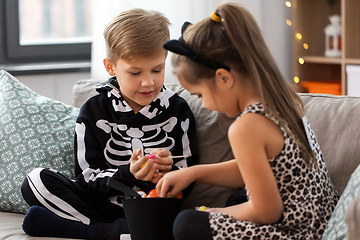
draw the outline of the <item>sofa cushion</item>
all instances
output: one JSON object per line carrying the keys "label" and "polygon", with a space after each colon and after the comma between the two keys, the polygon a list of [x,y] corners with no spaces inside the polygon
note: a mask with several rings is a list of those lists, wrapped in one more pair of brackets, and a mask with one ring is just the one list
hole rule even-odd
{"label": "sofa cushion", "polygon": [[73,150],[73,143],[75,122],[79,111],[78,108],[72,107],[51,99],[38,95],[5,71],[0,71],[0,183],[0,211],[23,213],[27,211],[28,207],[27,203],[23,200],[20,189],[26,174],[36,167],[46,167],[56,169],[68,177],[74,178],[73,167],[74,163]]}
{"label": "sofa cushion", "polygon": [[91,97],[97,94],[97,92],[95,89],[95,85],[99,83],[100,83],[100,81],[91,79],[85,79],[83,80],[79,80],[73,87],[73,100],[72,105],[79,108]]}
{"label": "sofa cushion", "polygon": [[360,113],[360,97],[340,96],[321,94],[300,94],[301,97],[305,104],[305,112],[314,131],[324,156],[331,179],[340,195],[342,193],[351,175],[360,162],[360,123],[359,119]]}
{"label": "sofa cushion", "polygon": [[67,238],[52,238],[46,237],[48,238],[40,237],[35,237],[27,235],[25,233],[22,229],[22,224],[24,216],[23,214],[19,214],[6,212],[0,212],[0,239],[3,240],[15,240],[13,239],[20,240],[71,240]]}
{"label": "sofa cushion", "polygon": [[[360,164],[351,176],[345,189],[339,200],[338,204],[337,204],[329,221],[326,228],[322,239],[336,239],[338,240],[346,238],[346,234],[347,230],[345,218],[347,208],[350,202],[358,196],[360,196]],[[357,214],[355,211],[353,214]]]}

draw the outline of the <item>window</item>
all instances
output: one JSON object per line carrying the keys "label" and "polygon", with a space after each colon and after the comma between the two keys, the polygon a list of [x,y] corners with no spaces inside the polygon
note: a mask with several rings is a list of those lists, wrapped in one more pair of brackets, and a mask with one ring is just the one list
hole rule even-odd
{"label": "window", "polygon": [[[75,70],[89,69],[91,54],[91,31],[92,25],[91,4],[92,0],[0,0],[0,62],[1,68],[13,72],[11,69],[25,69],[26,72],[41,71],[64,70],[68,71]],[[28,70],[23,66],[28,66]]]}

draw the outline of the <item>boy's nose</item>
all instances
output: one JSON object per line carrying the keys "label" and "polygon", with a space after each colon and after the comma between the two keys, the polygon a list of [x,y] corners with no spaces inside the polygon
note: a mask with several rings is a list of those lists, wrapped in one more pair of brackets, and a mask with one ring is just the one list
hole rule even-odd
{"label": "boy's nose", "polygon": [[142,80],[142,86],[150,86],[154,85],[154,81],[151,76],[149,76],[145,78]]}

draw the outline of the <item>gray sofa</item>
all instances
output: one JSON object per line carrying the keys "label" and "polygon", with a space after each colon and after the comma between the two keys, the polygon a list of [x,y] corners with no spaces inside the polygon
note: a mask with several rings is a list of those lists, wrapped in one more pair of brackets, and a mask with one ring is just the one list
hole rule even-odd
{"label": "gray sofa", "polygon": [[[342,196],[332,218],[326,231],[327,236],[333,236],[325,239],[334,239],[334,234],[340,234],[344,237],[349,227],[347,240],[357,239],[359,228],[360,220],[356,212],[360,212],[359,206],[360,186],[357,193],[357,184],[360,180],[360,173],[356,175],[360,170],[357,168],[360,162],[360,122],[358,118],[360,114],[360,98],[356,97],[312,94],[300,94],[306,105],[305,111],[318,139],[328,167],[331,178],[336,188]],[[209,163],[227,160],[233,158],[227,139],[227,128],[233,120],[223,115],[203,109],[200,100],[196,97],[191,95],[177,84],[167,85],[187,100],[194,113],[197,123],[198,145],[200,156],[200,163]],[[190,208],[201,205],[214,206],[223,206],[227,198],[234,190],[206,185],[197,183],[188,198],[184,200],[183,208]],[[14,211],[0,212],[0,239],[43,239],[28,236],[22,231],[21,226],[24,210],[18,212]],[[74,98],[73,105],[78,108],[88,98],[96,93],[93,88],[98,81],[90,80],[81,80],[74,87]],[[1,74],[0,77],[0,88],[7,84],[1,84]],[[347,184],[351,177],[351,186]],[[3,169],[5,163],[0,161]],[[1,88],[0,90],[0,104],[1,102]]]}

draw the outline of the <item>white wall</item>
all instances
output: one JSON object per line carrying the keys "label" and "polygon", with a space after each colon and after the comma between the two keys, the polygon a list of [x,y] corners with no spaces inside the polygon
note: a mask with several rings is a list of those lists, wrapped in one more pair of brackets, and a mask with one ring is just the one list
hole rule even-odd
{"label": "white wall", "polygon": [[262,31],[263,36],[269,49],[278,65],[286,80],[291,80],[293,75],[292,70],[292,28],[285,24],[287,19],[292,20],[291,8],[286,7],[284,0],[237,0],[232,2],[237,2],[247,9],[254,17],[257,21]]}
{"label": "white wall", "polygon": [[292,62],[292,28],[285,24],[287,19],[291,20],[292,18],[291,13],[292,9],[285,6],[285,1],[279,0],[258,0],[262,2],[259,14],[260,14],[261,18],[261,23],[260,25],[263,32],[264,37],[269,49],[273,56],[286,80],[291,81],[293,77]]}
{"label": "white wall", "polygon": [[75,83],[79,80],[86,79],[90,79],[90,72],[81,72],[77,73],[66,73],[50,74],[28,75],[21,75],[15,76],[18,80],[27,86],[35,92],[41,95],[63,102],[69,105],[73,104],[72,103],[72,89]]}

